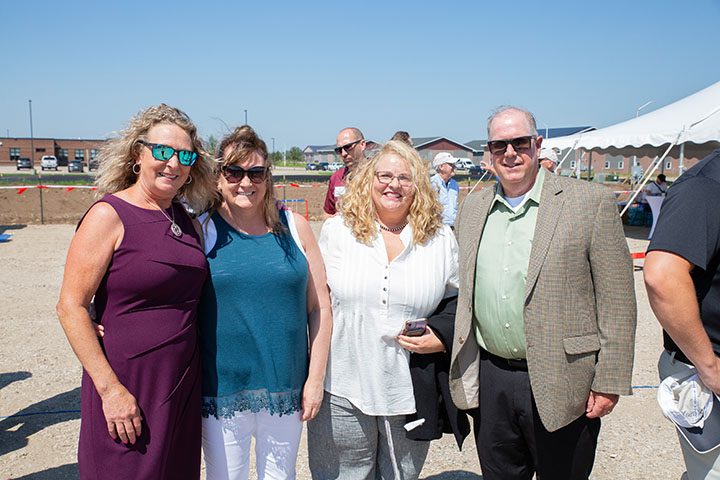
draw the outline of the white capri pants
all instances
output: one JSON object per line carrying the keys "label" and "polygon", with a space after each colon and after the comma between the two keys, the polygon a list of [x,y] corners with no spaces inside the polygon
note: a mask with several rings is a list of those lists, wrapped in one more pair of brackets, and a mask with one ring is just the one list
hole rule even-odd
{"label": "white capri pants", "polygon": [[263,410],[257,413],[247,412],[238,412],[231,418],[216,418],[212,416],[202,419],[202,445],[208,480],[247,480],[249,477],[251,437],[255,436],[255,452],[258,479],[292,480],[296,478],[296,462],[302,430],[301,411],[290,415],[270,415],[267,411]]}

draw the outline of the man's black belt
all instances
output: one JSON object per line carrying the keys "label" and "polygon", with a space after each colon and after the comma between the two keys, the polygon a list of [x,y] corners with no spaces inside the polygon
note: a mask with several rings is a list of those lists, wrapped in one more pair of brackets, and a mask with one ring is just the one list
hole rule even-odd
{"label": "man's black belt", "polygon": [[507,359],[493,354],[481,348],[481,357],[490,360],[494,364],[500,368],[508,370],[524,371],[528,371],[527,359]]}

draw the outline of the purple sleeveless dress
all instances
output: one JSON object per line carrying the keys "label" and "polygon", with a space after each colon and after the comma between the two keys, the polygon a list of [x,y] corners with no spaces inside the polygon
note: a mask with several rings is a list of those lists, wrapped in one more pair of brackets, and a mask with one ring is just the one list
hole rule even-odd
{"label": "purple sleeveless dress", "polygon": [[[176,223],[183,229],[182,237],[175,237],[170,229],[170,221],[159,211],[136,207],[112,195],[107,195],[99,201],[111,204],[124,225],[124,237],[113,257],[96,293],[95,302],[98,321],[106,328],[101,344],[109,362],[120,381],[137,400],[142,416],[142,433],[134,445],[126,445],[109,437],[100,399],[89,376],[83,371],[81,401],[81,424],[78,457],[80,479],[198,479],[200,475],[201,421],[201,386],[196,314],[198,302],[209,269],[197,233],[181,205],[173,204]],[[172,218],[172,210],[165,211]]]}

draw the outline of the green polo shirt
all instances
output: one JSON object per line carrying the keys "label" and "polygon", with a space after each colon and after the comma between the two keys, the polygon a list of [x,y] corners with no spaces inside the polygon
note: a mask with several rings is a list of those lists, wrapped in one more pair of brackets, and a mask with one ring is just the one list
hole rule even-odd
{"label": "green polo shirt", "polygon": [[526,346],[523,314],[525,285],[545,170],[540,167],[534,186],[525,196],[521,203],[514,208],[503,198],[501,184],[497,185],[478,249],[473,304],[475,333],[478,344],[490,353],[505,358],[526,358]]}

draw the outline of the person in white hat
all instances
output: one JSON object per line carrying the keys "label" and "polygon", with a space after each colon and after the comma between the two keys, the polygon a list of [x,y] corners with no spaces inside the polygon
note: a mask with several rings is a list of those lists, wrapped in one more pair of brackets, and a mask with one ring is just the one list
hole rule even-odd
{"label": "person in white hat", "polygon": [[558,158],[556,152],[551,148],[547,148],[543,147],[540,151],[539,158],[538,156],[540,165],[552,173],[556,173],[558,165]]}
{"label": "person in white hat", "polygon": [[433,160],[432,165],[436,172],[431,178],[431,184],[433,188],[438,194],[439,200],[443,207],[442,219],[443,223],[453,228],[458,206],[459,185],[453,178],[455,171],[455,164],[456,160],[449,152],[441,152],[436,154]]}

